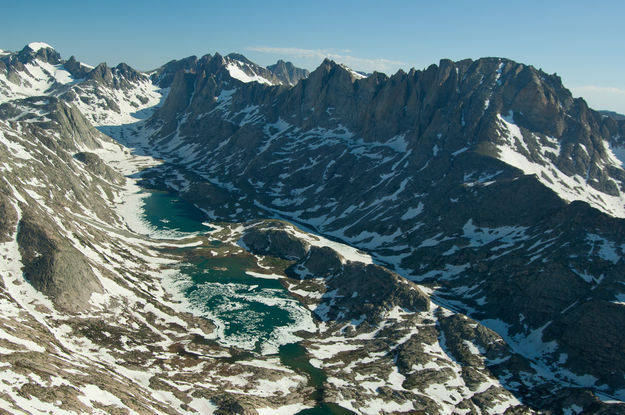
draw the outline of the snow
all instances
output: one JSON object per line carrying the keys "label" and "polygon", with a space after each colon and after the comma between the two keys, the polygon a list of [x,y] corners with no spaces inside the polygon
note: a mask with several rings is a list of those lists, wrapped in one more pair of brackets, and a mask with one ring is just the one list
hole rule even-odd
{"label": "snow", "polygon": [[0,144],[6,146],[12,156],[25,160],[28,160],[33,158],[31,154],[27,150],[20,142],[16,141],[17,138],[9,139],[5,136],[4,132],[0,131]]}
{"label": "snow", "polygon": [[[97,127],[110,126],[118,126],[136,123],[149,117],[163,101],[169,91],[168,89],[161,89],[147,78],[145,78],[132,84],[129,90],[102,88],[98,85],[78,85],[77,88],[79,96],[72,102],[80,111],[87,118]],[[111,109],[108,101],[113,101],[117,106],[119,110]],[[137,95],[148,100],[144,102],[138,101]]]}
{"label": "snow", "polygon": [[2,339],[20,346],[25,347],[23,348],[27,349],[22,351],[33,351],[42,353],[45,352],[45,348],[42,347],[36,343],[32,341],[21,338],[9,333],[4,330],[0,328],[0,339]]}
{"label": "snow", "polygon": [[402,220],[408,220],[413,219],[419,215],[423,211],[424,207],[423,203],[421,202],[416,206],[418,207],[412,207],[407,210],[401,217]]}
{"label": "snow", "polygon": [[[562,199],[568,202],[576,200],[584,201],[596,208],[614,217],[625,218],[625,195],[621,191],[617,197],[599,191],[588,184],[586,178],[578,175],[568,176],[556,168],[544,154],[542,163],[530,160],[516,149],[519,145],[527,149],[523,136],[519,128],[513,121],[514,115],[510,113],[506,116],[498,115],[499,121],[505,131],[502,135],[506,142],[497,146],[499,153],[499,159],[508,164],[521,170],[527,175],[535,175],[538,180],[553,191]],[[621,164],[614,155],[611,164],[617,168],[621,168]],[[559,148],[546,150],[548,152],[559,152]]]}
{"label": "snow", "polygon": [[90,407],[92,407],[94,402],[96,402],[105,405],[111,405],[126,409],[131,414],[137,414],[136,412],[124,405],[120,399],[114,395],[107,391],[102,389],[95,385],[84,385],[80,390],[83,394],[83,396],[79,396],[78,399],[85,404]]}
{"label": "snow", "polygon": [[50,49],[54,49],[53,47],[46,43],[42,42],[33,42],[28,44],[28,47],[35,52],[40,51],[38,50],[48,48]]}
{"label": "snow", "polygon": [[366,401],[366,406],[359,407],[359,412],[369,415],[375,415],[383,413],[401,413],[408,412],[414,410],[414,406],[411,401],[407,401],[401,404],[393,401],[386,401],[380,398],[379,398]]}
{"label": "snow", "polygon": [[398,152],[406,152],[408,147],[408,143],[405,138],[405,134],[400,134],[402,135],[397,135],[393,137],[384,143],[387,146]]}
{"label": "snow", "polygon": [[2,103],[17,99],[34,96],[49,95],[53,95],[57,92],[63,92],[66,90],[57,88],[60,85],[68,85],[76,82],[69,72],[61,65],[52,65],[46,62],[37,59],[24,65],[25,70],[17,73],[18,80],[9,81],[5,73],[0,73],[0,85],[4,86],[0,95],[0,103]]}
{"label": "snow", "polygon": [[511,226],[505,226],[493,228],[483,227],[478,227],[473,224],[473,220],[469,219],[463,227],[463,236],[470,241],[469,247],[478,247],[486,245],[496,241],[501,243],[495,247],[491,248],[491,250],[500,250],[514,246],[518,242],[528,239],[525,233],[528,228],[520,226],[513,227]]}
{"label": "snow", "polygon": [[353,79],[357,80],[359,79],[363,79],[367,78],[367,76],[360,73],[343,64],[341,64],[339,65],[345,69],[345,70],[349,72]]}
{"label": "snow", "polygon": [[621,259],[621,255],[617,252],[617,248],[615,243],[599,236],[599,235],[589,233],[587,236],[586,241],[592,245],[591,249],[589,254],[594,254],[598,244],[599,245],[598,252],[599,257],[614,264],[615,264]]}
{"label": "snow", "polygon": [[296,237],[309,243],[310,245],[320,247],[330,247],[341,255],[345,260],[366,263],[364,264],[369,264],[373,263],[371,256],[349,245],[330,240],[317,234],[305,233],[291,226],[286,229]]}
{"label": "snow", "polygon": [[470,148],[468,147],[464,147],[452,153],[453,156],[456,156],[468,150]]}
{"label": "snow", "polygon": [[[272,85],[272,82],[261,76],[253,72],[253,71],[249,66],[239,62],[229,62],[226,67],[231,77],[245,83],[256,82],[263,84]],[[249,75],[242,69],[240,65],[245,65],[248,70],[252,71],[255,75]]]}
{"label": "snow", "polygon": [[267,279],[281,279],[285,278],[284,276],[277,274],[266,274],[250,271],[246,271],[246,275],[247,274],[256,278]]}
{"label": "snow", "polygon": [[275,408],[265,407],[267,408],[257,408],[258,415],[289,415],[296,414],[305,409],[311,408],[312,407],[299,403],[291,404]]}
{"label": "snow", "polygon": [[617,164],[621,166],[621,167],[625,167],[625,146],[620,146],[606,145],[608,152],[610,155],[612,159],[614,164]]}
{"label": "snow", "polygon": [[321,360],[331,359],[335,356],[340,353],[359,349],[362,346],[358,344],[338,343],[333,343],[329,344],[320,344],[310,348],[309,349],[310,354],[315,358]]}

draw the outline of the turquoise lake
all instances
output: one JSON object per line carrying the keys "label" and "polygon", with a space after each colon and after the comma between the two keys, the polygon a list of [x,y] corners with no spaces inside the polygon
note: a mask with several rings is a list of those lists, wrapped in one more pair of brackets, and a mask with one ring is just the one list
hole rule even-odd
{"label": "turquoise lake", "polygon": [[[288,294],[277,279],[261,278],[247,274],[246,270],[255,266],[253,259],[236,257],[214,258],[202,256],[181,267],[180,280],[176,286],[180,288],[193,308],[217,325],[218,342],[226,346],[233,346],[264,354],[279,354],[282,363],[293,370],[304,375],[309,379],[308,384],[314,388],[312,398],[318,403],[315,407],[301,411],[296,415],[348,415],[352,412],[335,404],[323,402],[323,385],[327,378],[323,371],[311,365],[304,347],[297,342],[301,339],[294,334],[299,330],[315,331],[316,327],[308,310]],[[168,233],[174,232],[187,233],[206,233],[212,229],[203,222],[205,217],[202,211],[177,197],[165,192],[151,191],[144,201],[144,218],[154,229]]]}
{"label": "turquoise lake", "polygon": [[[309,311],[287,293],[277,279],[260,278],[246,274],[246,270],[256,265],[251,258],[239,258],[235,257],[219,258],[201,257],[181,268],[181,280],[177,284],[193,307],[217,325],[218,341],[226,346],[233,346],[265,354],[270,353],[277,353],[280,345],[296,342],[300,339],[293,333],[300,330],[315,330],[315,326]],[[205,215],[199,209],[177,197],[165,192],[152,191],[144,200],[145,220],[153,227],[160,231],[189,233],[194,232],[204,233],[210,231],[210,227],[203,223]]]}

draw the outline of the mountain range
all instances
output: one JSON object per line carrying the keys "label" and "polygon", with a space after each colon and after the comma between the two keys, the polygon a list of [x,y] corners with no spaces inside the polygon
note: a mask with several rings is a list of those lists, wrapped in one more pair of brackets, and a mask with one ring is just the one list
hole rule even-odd
{"label": "mountain range", "polygon": [[[88,66],[71,57],[66,61],[48,44],[34,42],[18,52],[0,51],[0,239],[1,271],[0,363],[3,367],[0,408],[9,413],[298,413],[306,408],[353,413],[625,413],[625,262],[625,118],[595,110],[566,90],[558,76],[503,58],[439,62],[421,71],[363,74],[327,59],[311,73],[282,60],[264,69],[238,54],[194,56],[169,62],[146,74],[124,64]],[[289,364],[284,351],[228,343],[217,317],[188,300],[194,291],[180,282],[181,268],[213,258],[229,265],[213,265],[212,271],[243,266],[250,275],[278,278],[302,327],[276,340],[278,348],[297,341],[313,370]],[[163,232],[145,221],[146,189],[171,194],[201,210],[211,229],[204,232]],[[313,369],[323,374],[316,384]]]}

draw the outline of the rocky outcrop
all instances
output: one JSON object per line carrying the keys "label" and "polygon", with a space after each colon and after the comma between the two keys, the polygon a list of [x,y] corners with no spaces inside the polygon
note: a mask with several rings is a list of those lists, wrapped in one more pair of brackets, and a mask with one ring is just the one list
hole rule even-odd
{"label": "rocky outcrop", "polygon": [[73,54],[64,64],[65,69],[76,79],[82,79],[86,77],[91,70],[90,68],[84,65],[77,61]]}
{"label": "rocky outcrop", "polygon": [[396,307],[412,312],[429,310],[430,300],[415,284],[378,265],[353,262],[347,262],[340,273],[328,280],[326,284],[328,290],[324,296],[329,303],[329,311],[325,312],[325,318],[332,320],[345,321],[356,320],[364,315],[371,322],[380,321],[385,314]]}
{"label": "rocky outcrop", "polygon": [[[498,405],[520,413],[578,407],[589,413],[606,410],[593,392],[623,397],[622,339],[624,282],[622,198],[625,173],[606,145],[622,145],[625,122],[597,114],[563,87],[559,78],[523,64],[496,58],[441,62],[422,71],[399,72],[392,76],[376,73],[365,78],[329,60],[293,87],[270,85],[278,75],[259,70],[241,55],[215,55],[169,63],[152,75],[152,80],[172,89],[163,106],[147,124],[101,129],[138,138],[153,131],[152,150],[166,162],[144,171],[145,182],[178,190],[218,221],[286,216],[371,253],[379,265],[350,262],[331,248],[315,246],[285,224],[246,225],[241,244],[257,255],[271,255],[266,264],[292,277],[280,280],[324,322],[306,344],[336,381],[328,382],[326,399],[343,399],[365,409],[364,396],[386,402],[408,402],[415,411],[448,413],[455,406],[466,411],[488,412]],[[87,310],[91,293],[101,290],[93,269],[78,247],[98,251],[105,272],[119,272],[118,281],[142,300],[160,292],[141,259],[153,248],[125,251],[128,241],[111,241],[102,229],[119,221],[105,199],[113,200],[112,179],[117,180],[86,147],[97,146],[99,138],[75,108],[53,98],[58,96],[84,110],[98,125],[136,122],[141,108],[159,101],[147,77],[122,64],[114,69],[101,64],[73,86],[49,79],[49,89],[34,91],[48,96],[13,101],[0,107],[3,138],[0,155],[7,184],[0,198],[0,238],[10,241],[16,225],[18,200],[25,213],[19,224],[18,241],[26,278],[61,310]],[[150,368],[198,366],[204,372],[185,375],[184,382],[195,385],[215,374],[215,365],[230,377],[231,361],[223,366],[203,340],[188,337],[195,331],[145,309],[146,321],[138,323],[142,344],[121,359],[143,368],[157,356],[168,356]],[[74,321],[60,322],[96,344],[117,349],[127,344],[132,329]],[[19,85],[35,50],[2,56],[0,68],[8,84]],[[226,412],[243,412],[272,405],[238,396],[220,402],[213,390],[202,394]],[[171,336],[172,328],[183,333],[167,353],[157,337]],[[184,392],[155,378],[149,383],[176,396]],[[36,59],[64,63],[44,48]],[[366,378],[375,389],[353,391]],[[430,288],[434,302],[409,278]],[[76,75],[81,68],[69,59],[67,69]],[[197,343],[205,354],[187,351]],[[452,390],[446,398],[434,395],[443,390]],[[56,214],[55,222],[40,219]],[[141,308],[141,300],[127,308]]]}
{"label": "rocky outcrop", "polygon": [[214,413],[217,415],[257,415],[258,413],[252,404],[248,403],[243,399],[228,395],[214,397],[213,400],[218,406],[218,408]]}
{"label": "rocky outcrop", "polygon": [[114,170],[103,161],[97,154],[88,152],[77,152],[73,157],[81,162],[85,164],[86,168],[94,174],[104,178],[110,182],[119,185],[125,183],[125,178],[119,173]]}
{"label": "rocky outcrop", "polygon": [[310,74],[308,70],[300,68],[295,67],[291,62],[286,62],[282,60],[278,60],[276,64],[268,66],[267,65],[267,69],[275,75],[283,84],[288,85],[293,85],[297,84],[300,80],[306,78]]}
{"label": "rocky outcrop", "polygon": [[327,278],[339,275],[343,270],[343,265],[344,259],[336,251],[329,247],[323,247],[312,246],[304,256],[297,259],[300,260],[286,270],[287,275],[296,278],[316,278],[320,277]]}
{"label": "rocky outcrop", "polygon": [[10,202],[7,196],[9,192],[5,190],[4,186],[0,186],[1,191],[0,196],[0,242],[7,242],[13,239],[14,236],[18,218],[17,213],[14,207]]}
{"label": "rocky outcrop", "polygon": [[284,259],[295,260],[302,258],[306,253],[310,245],[294,236],[289,232],[278,227],[271,227],[265,228],[262,226],[252,228],[245,233],[241,240],[246,248],[251,252],[255,254],[268,255]]}
{"label": "rocky outcrop", "polygon": [[32,286],[50,298],[58,309],[70,312],[78,312],[89,308],[89,301],[92,294],[98,292],[102,292],[102,288],[98,280],[85,256],[64,240],[44,220],[38,219],[27,212],[20,221],[17,239],[24,267],[23,272],[25,277]]}

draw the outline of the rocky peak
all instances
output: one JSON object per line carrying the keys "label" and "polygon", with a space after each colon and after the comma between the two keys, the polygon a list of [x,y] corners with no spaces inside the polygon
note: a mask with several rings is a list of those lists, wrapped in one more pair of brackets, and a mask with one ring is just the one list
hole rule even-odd
{"label": "rocky peak", "polygon": [[190,72],[195,71],[198,64],[198,59],[195,55],[179,60],[173,60],[160,67],[151,74],[152,82],[162,88],[166,88],[170,87],[177,72],[181,71],[184,72]]}
{"label": "rocky peak", "polygon": [[89,67],[83,65],[72,55],[64,64],[65,69],[71,74],[74,78],[79,79],[85,78],[90,71]]}
{"label": "rocky peak", "polygon": [[231,53],[227,55],[226,54],[225,59],[226,61],[230,60],[234,60],[250,65],[256,65],[255,63],[251,61],[243,55],[238,53]]}
{"label": "rocky peak", "polygon": [[113,75],[111,70],[106,63],[100,63],[92,70],[87,74],[87,79],[92,80],[96,82],[101,82],[107,85],[112,85],[113,81]]}
{"label": "rocky peak", "polygon": [[115,73],[121,76],[127,80],[131,82],[136,82],[144,79],[145,75],[144,75],[131,67],[125,63],[119,63],[114,69]]}
{"label": "rocky peak", "polygon": [[55,65],[62,63],[61,55],[50,45],[40,42],[33,42],[24,47],[17,55],[17,59],[24,64],[31,62],[36,59]]}
{"label": "rocky peak", "polygon": [[283,84],[290,85],[295,85],[300,80],[305,78],[309,76],[310,72],[308,70],[295,67],[291,62],[286,62],[282,60],[278,60],[276,64],[267,66],[267,69],[275,75]]}
{"label": "rocky peak", "polygon": [[149,81],[148,76],[132,68],[128,65],[124,63],[119,64],[113,68],[108,67],[106,63],[101,63],[92,70],[86,74],[86,80],[108,87],[115,89],[130,89],[139,82]]}
{"label": "rocky peak", "polygon": [[210,54],[205,55],[198,61],[197,68],[197,72],[203,71],[209,74],[215,74],[223,70],[226,63],[226,61],[223,56],[216,52],[212,57]]}

